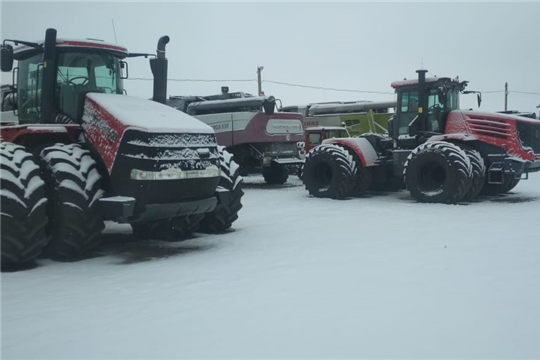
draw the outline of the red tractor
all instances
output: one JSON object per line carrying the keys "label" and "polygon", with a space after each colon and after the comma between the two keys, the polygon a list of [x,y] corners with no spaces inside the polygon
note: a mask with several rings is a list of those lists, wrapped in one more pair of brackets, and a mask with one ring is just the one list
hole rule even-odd
{"label": "red tractor", "polygon": [[358,194],[382,185],[405,186],[417,201],[433,203],[456,203],[474,198],[481,193],[494,194],[507,192],[517,185],[523,175],[540,170],[540,121],[529,118],[507,114],[459,110],[459,94],[477,93],[479,107],[481,100],[481,93],[464,90],[469,82],[448,78],[425,78],[426,70],[418,70],[418,79],[399,81],[391,83],[397,94],[397,112],[390,120],[388,136],[368,134],[353,138],[330,139],[308,152],[301,174],[305,187],[312,196],[339,199]]}
{"label": "red tractor", "polygon": [[[97,245],[106,220],[132,224],[133,232],[138,236],[172,240],[184,238],[197,229],[203,232],[220,232],[229,228],[238,217],[243,193],[237,165],[230,154],[217,144],[215,133],[211,127],[166,105],[167,65],[164,48],[169,41],[167,35],[158,40],[157,55],[129,53],[124,47],[95,40],[77,40],[57,39],[56,29],[47,29],[44,42],[38,43],[16,40],[5,40],[1,50],[1,71],[13,71],[16,82],[13,87],[14,110],[2,113],[0,153],[1,159],[1,253],[2,269],[31,262],[43,253],[51,258],[67,260],[80,258]],[[127,77],[127,64],[123,59],[138,56],[154,56],[150,63],[154,78],[153,101],[124,95],[123,79]],[[13,70],[14,59],[19,63]]]}

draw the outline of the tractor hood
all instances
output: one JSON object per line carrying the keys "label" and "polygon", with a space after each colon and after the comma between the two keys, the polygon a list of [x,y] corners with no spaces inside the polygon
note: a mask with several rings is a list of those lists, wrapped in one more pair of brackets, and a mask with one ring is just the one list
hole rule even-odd
{"label": "tractor hood", "polygon": [[497,120],[501,121],[510,120],[534,124],[540,124],[540,119],[533,119],[529,117],[521,116],[513,114],[509,114],[494,112],[486,112],[467,110],[456,110],[451,113],[460,112],[465,118],[474,119],[479,119],[483,118],[493,120]]}
{"label": "tractor hood", "polygon": [[186,133],[205,133],[214,134],[213,128],[197,119],[171,107],[151,100],[118,94],[88,93],[83,116],[83,123],[94,122],[111,122],[111,120],[119,125],[126,130],[130,128],[136,128],[142,131],[147,132]]}
{"label": "tractor hood", "polygon": [[450,112],[447,119],[444,138],[451,134],[471,136],[480,141],[498,148],[502,148],[509,154],[520,157],[521,159],[530,160],[540,159],[540,121],[526,117],[508,114],[458,110]]}

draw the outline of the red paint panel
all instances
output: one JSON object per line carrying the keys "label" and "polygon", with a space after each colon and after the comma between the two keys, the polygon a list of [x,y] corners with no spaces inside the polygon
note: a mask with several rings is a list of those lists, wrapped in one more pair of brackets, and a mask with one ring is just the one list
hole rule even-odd
{"label": "red paint panel", "polygon": [[81,127],[78,125],[61,125],[49,124],[45,125],[37,124],[29,124],[27,125],[8,126],[0,128],[0,136],[2,141],[15,143],[21,145],[30,147],[33,145],[49,141],[53,141],[76,142],[76,130]]}
{"label": "red paint panel", "polygon": [[521,146],[516,125],[518,120],[514,118],[501,115],[476,113],[458,110],[449,113],[447,120],[445,134],[454,134],[458,133],[465,134],[470,134],[476,137],[480,142],[492,145],[503,149],[509,156],[516,156],[524,160],[535,160],[534,152],[523,150]]}
{"label": "red paint panel", "polygon": [[86,98],[82,126],[85,131],[85,135],[88,142],[92,144],[95,149],[101,156],[109,172],[111,172],[123,134],[127,127],[93,100]]}
{"label": "red paint panel", "polygon": [[78,41],[64,41],[57,43],[57,46],[81,47],[92,48],[102,49],[120,52],[125,53],[126,57],[128,54],[128,50],[125,48],[120,46],[103,43],[92,42]]}
{"label": "red paint panel", "polygon": [[266,131],[268,123],[271,119],[278,120],[298,120],[302,123],[302,117],[300,114],[288,113],[276,113],[272,115],[268,115],[263,113],[257,113],[249,122],[245,129],[246,130],[238,130],[233,132],[233,144],[236,145],[248,143],[288,142],[293,142],[304,141],[304,134],[289,134],[290,139],[287,139],[287,134],[270,134]]}
{"label": "red paint panel", "polygon": [[362,164],[362,166],[367,167],[368,165],[362,150],[356,143],[345,140],[339,139],[331,139],[333,140],[329,140],[329,143],[340,145],[351,150],[357,155],[360,160]]}

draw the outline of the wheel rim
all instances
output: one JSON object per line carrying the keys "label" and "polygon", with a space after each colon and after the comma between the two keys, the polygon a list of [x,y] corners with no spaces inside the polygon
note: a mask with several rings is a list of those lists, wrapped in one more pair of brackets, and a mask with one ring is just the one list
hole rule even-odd
{"label": "wheel rim", "polygon": [[432,162],[423,167],[422,168],[419,175],[419,182],[423,190],[430,192],[441,190],[446,180],[446,172],[443,166],[436,162]]}
{"label": "wheel rim", "polygon": [[333,172],[331,167],[329,164],[325,163],[320,163],[315,167],[314,172],[315,178],[317,182],[323,186],[326,186],[330,184],[333,176]]}

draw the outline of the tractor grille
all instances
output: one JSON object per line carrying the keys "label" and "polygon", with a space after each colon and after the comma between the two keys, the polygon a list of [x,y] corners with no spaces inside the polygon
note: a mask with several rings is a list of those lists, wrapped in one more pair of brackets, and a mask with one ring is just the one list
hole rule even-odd
{"label": "tractor grille", "polygon": [[153,134],[129,129],[124,135],[113,166],[111,176],[111,185],[113,192],[117,195],[133,197],[137,199],[136,212],[145,204],[174,203],[208,198],[213,196],[219,181],[220,176],[210,177],[166,180],[143,181],[131,179],[132,169],[148,172],[160,172],[164,170],[178,170],[187,171],[191,170],[220,169],[220,163],[215,134]]}
{"label": "tractor grille", "polygon": [[522,148],[526,150],[532,149],[535,154],[540,154],[540,120],[536,123],[522,122],[517,122],[517,129]]}
{"label": "tractor grille", "polygon": [[142,170],[155,171],[159,171],[169,169],[192,170],[202,170],[212,165],[219,165],[216,139],[214,134],[158,134],[146,133],[135,131],[128,131],[124,136],[119,152],[120,156],[138,160],[139,164],[143,167]]}
{"label": "tractor grille", "polygon": [[504,121],[489,119],[471,118],[467,121],[473,134],[477,135],[493,137],[503,139],[507,139],[510,134],[510,125]]}

